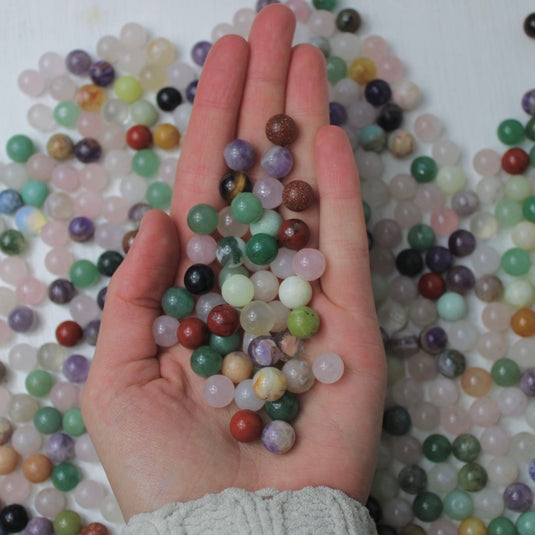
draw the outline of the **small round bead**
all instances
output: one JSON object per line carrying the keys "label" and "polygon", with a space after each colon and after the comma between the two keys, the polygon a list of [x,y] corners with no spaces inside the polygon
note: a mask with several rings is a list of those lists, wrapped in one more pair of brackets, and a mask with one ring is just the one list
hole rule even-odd
{"label": "small round bead", "polygon": [[295,440],[295,432],[292,426],[287,422],[280,420],[274,420],[267,424],[262,431],[262,441],[267,450],[276,454],[282,454],[288,452],[293,447]]}
{"label": "small round bead", "polygon": [[314,201],[314,192],[309,183],[301,180],[293,180],[286,184],[282,192],[282,201],[285,207],[290,210],[299,212],[305,210],[311,206]]}
{"label": "small round bead", "polygon": [[289,116],[285,114],[279,114],[274,116],[273,116],[267,121],[265,129],[266,136],[271,143],[281,146],[289,145],[294,142],[297,137],[297,127],[294,120]]}

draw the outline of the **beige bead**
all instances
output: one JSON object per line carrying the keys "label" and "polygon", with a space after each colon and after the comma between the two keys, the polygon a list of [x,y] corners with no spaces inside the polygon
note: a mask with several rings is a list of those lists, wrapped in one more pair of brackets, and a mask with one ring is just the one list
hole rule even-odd
{"label": "beige bead", "polygon": [[0,474],[5,475],[13,472],[17,468],[19,461],[19,456],[17,452],[10,446],[6,445],[2,445],[0,448]]}
{"label": "beige bead", "polygon": [[225,356],[222,363],[222,374],[229,378],[233,383],[237,384],[251,377],[253,369],[253,363],[250,357],[241,351],[233,351]]}

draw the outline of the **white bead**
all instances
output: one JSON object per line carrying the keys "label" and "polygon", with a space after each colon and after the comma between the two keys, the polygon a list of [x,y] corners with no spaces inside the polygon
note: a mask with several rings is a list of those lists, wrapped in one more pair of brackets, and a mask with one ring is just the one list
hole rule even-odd
{"label": "white bead", "polygon": [[282,304],[291,309],[307,305],[312,297],[312,288],[309,282],[302,279],[295,275],[283,280],[279,287],[279,293],[278,291],[279,299]]}

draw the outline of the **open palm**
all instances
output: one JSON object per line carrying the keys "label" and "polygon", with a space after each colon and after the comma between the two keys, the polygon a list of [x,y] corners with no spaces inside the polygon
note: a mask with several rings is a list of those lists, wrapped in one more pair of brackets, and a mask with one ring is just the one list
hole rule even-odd
{"label": "open palm", "polygon": [[[324,60],[319,50],[309,45],[291,46],[295,23],[292,12],[279,4],[264,8],[255,20],[248,43],[237,36],[227,36],[213,45],[198,86],[193,113],[180,158],[170,216],[155,210],[148,213],[127,256],[110,283],[96,351],[82,406],[85,421],[126,519],[139,512],[153,510],[165,503],[190,500],[228,488],[291,490],[322,485],[340,489],[358,500],[365,500],[371,483],[380,432],[385,379],[384,355],[375,315],[368,268],[367,243],[357,173],[352,150],[342,130],[329,126],[327,85]],[[190,370],[190,351],[178,345],[164,350],[155,345],[151,330],[154,319],[161,314],[160,300],[167,287],[180,284],[189,262],[183,251],[191,233],[186,224],[187,211],[195,204],[206,203],[222,208],[217,185],[226,170],[222,154],[227,143],[237,137],[248,140],[260,154],[270,145],[263,132],[268,118],[282,111],[293,117],[299,128],[299,138],[291,147],[295,164],[290,177],[308,180],[320,201],[301,216],[311,228],[313,246],[321,248],[329,263],[310,303],[322,320],[320,331],[306,345],[307,356],[330,350],[343,356],[346,374],[336,385],[317,384],[300,398],[301,411],[294,424],[298,440],[290,452],[280,457],[269,452],[259,443],[239,443],[229,434],[229,421],[236,408],[234,404],[224,409],[209,408],[201,395],[203,380]],[[250,173],[253,178],[260,176],[255,167]]]}

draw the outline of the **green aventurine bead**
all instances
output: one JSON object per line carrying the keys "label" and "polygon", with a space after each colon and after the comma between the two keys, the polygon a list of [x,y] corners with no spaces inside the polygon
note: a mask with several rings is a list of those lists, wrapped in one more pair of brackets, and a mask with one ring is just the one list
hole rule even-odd
{"label": "green aventurine bead", "polygon": [[446,495],[443,502],[444,512],[447,516],[455,520],[462,520],[471,516],[473,512],[473,499],[467,492],[457,489]]}
{"label": "green aventurine bead", "polygon": [[162,298],[162,310],[169,316],[179,319],[191,314],[195,304],[194,299],[188,290],[182,287],[172,287],[167,289]]}
{"label": "green aventurine bead", "polygon": [[114,84],[114,90],[118,98],[129,104],[133,103],[140,98],[143,92],[141,85],[138,79],[132,76],[122,76],[117,79]]}
{"label": "green aventurine bead", "polygon": [[362,202],[363,207],[363,211],[365,220],[365,223],[368,224],[371,218],[371,208],[369,204],[365,201]]}
{"label": "green aventurine bead", "polygon": [[415,515],[418,519],[424,522],[431,522],[439,518],[442,513],[443,507],[442,502],[439,496],[429,491],[424,491],[416,496],[413,502],[412,508]]}
{"label": "green aventurine bead", "polygon": [[63,416],[62,423],[64,431],[70,435],[75,437],[80,436],[86,432],[86,428],[83,420],[80,408],[76,407],[66,411]]}
{"label": "green aventurine bead", "polygon": [[49,393],[54,383],[53,376],[45,370],[38,369],[32,371],[26,376],[25,385],[27,392],[34,397],[44,397]]}
{"label": "green aventurine bead", "polygon": [[261,200],[255,194],[248,192],[242,192],[233,199],[231,203],[231,213],[235,220],[241,223],[248,224],[254,223],[262,217],[263,211]]}
{"label": "green aventurine bead", "polygon": [[41,207],[44,203],[49,193],[49,189],[46,183],[40,180],[30,180],[24,184],[21,190],[21,195],[23,200],[26,205],[37,207]]}
{"label": "green aventurine bead", "polygon": [[522,211],[523,215],[528,221],[535,222],[535,196],[530,196],[524,200],[522,207]]}
{"label": "green aventurine bead", "polygon": [[35,148],[32,140],[27,135],[18,134],[9,138],[6,144],[6,152],[8,157],[15,162],[20,163],[25,163],[35,151]]}
{"label": "green aventurine bead", "polygon": [[519,535],[512,521],[505,517],[497,517],[491,521],[488,525],[487,530],[487,535]]}
{"label": "green aventurine bead", "polygon": [[408,242],[411,247],[420,251],[423,251],[428,249],[434,245],[436,237],[434,230],[428,225],[422,223],[418,223],[410,228],[407,238]]}
{"label": "green aventurine bead", "polygon": [[423,455],[431,461],[437,463],[446,461],[452,450],[452,446],[449,440],[446,436],[439,434],[431,434],[423,441]]}
{"label": "green aventurine bead", "polygon": [[525,128],[525,134],[528,139],[532,141],[535,141],[535,117],[533,117],[526,123]]}
{"label": "green aventurine bead", "polygon": [[267,265],[274,261],[278,253],[278,241],[268,234],[260,233],[250,237],[246,244],[246,252],[247,256],[252,263],[259,265]]}
{"label": "green aventurine bead", "polygon": [[347,76],[347,64],[345,60],[337,56],[329,56],[326,61],[327,73],[328,79],[330,83],[334,84],[339,81],[343,79]]}
{"label": "green aventurine bead", "polygon": [[140,99],[133,103],[130,107],[130,115],[133,123],[148,126],[153,126],[157,122],[158,118],[158,112],[155,106],[150,102],[144,99]]}
{"label": "green aventurine bead", "polygon": [[235,274],[240,274],[249,277],[249,272],[246,267],[241,265],[236,267],[223,267],[219,273],[218,278],[218,282],[220,288],[227,278]]}
{"label": "green aventurine bead", "polygon": [[54,487],[60,491],[67,492],[75,488],[81,480],[81,473],[78,467],[71,463],[67,462],[64,462],[57,465],[53,468],[51,477]]}
{"label": "green aventurine bead", "polygon": [[95,264],[88,260],[78,260],[73,263],[69,272],[69,276],[72,283],[76,286],[82,288],[86,288],[95,284],[99,279],[99,272]]}
{"label": "green aventurine bead", "polygon": [[495,208],[495,216],[499,226],[502,228],[511,227],[515,225],[521,221],[523,217],[523,208],[520,203],[512,199],[505,198],[498,202]]}
{"label": "green aventurine bead", "polygon": [[491,375],[496,385],[503,387],[507,387],[514,386],[519,380],[521,375],[521,371],[517,363],[511,359],[507,358],[503,358],[496,361],[493,365],[491,371]]}
{"label": "green aventurine bead", "polygon": [[316,10],[322,10],[333,11],[336,6],[337,2],[337,0],[313,0],[313,4]]}
{"label": "green aventurine bead", "polygon": [[465,433],[456,437],[452,445],[452,451],[455,457],[461,461],[466,462],[474,461],[478,457],[481,450],[481,446],[479,441],[473,434]]}
{"label": "green aventurine bead", "polygon": [[519,535],[535,535],[535,512],[529,511],[521,514],[517,519],[516,524],[516,528]]}
{"label": "green aventurine bead", "polygon": [[318,314],[311,308],[307,306],[303,306],[293,309],[290,313],[287,320],[287,326],[292,335],[298,338],[308,338],[316,334],[319,329],[320,321]]}
{"label": "green aventurine bead", "polygon": [[43,434],[50,434],[58,432],[62,426],[62,415],[55,407],[42,407],[34,414],[34,425],[37,430],[38,431]]}
{"label": "green aventurine bead", "polygon": [[483,489],[486,485],[488,478],[486,470],[479,464],[475,462],[471,462],[464,465],[458,473],[458,484],[465,490],[471,492],[476,492]]}
{"label": "green aventurine bead", "polygon": [[501,268],[508,274],[514,276],[521,276],[526,274],[529,270],[531,266],[531,259],[529,253],[524,249],[518,247],[509,249],[501,256]]}
{"label": "green aventurine bead", "polygon": [[190,360],[190,364],[193,372],[202,377],[209,377],[216,374],[221,370],[222,362],[222,358],[221,354],[210,346],[200,346],[193,351]]}
{"label": "green aventurine bead", "polygon": [[166,183],[162,181],[154,181],[148,186],[146,194],[146,199],[149,205],[154,209],[167,210],[170,206],[172,194],[172,188]]}
{"label": "green aventurine bead", "polygon": [[535,144],[530,150],[529,152],[530,164],[531,166],[535,166]]}
{"label": "green aventurine bead", "polygon": [[218,213],[213,206],[206,204],[197,204],[190,209],[187,216],[187,222],[190,229],[197,234],[210,234],[216,230],[219,220]]}
{"label": "green aventurine bead", "polygon": [[64,101],[57,104],[54,110],[54,117],[56,122],[61,126],[68,128],[73,128],[76,126],[77,120],[81,112],[80,108],[72,101]]}
{"label": "green aventurine bead", "polygon": [[113,250],[105,251],[99,256],[97,262],[97,268],[100,274],[110,277],[114,274],[117,269],[122,262],[124,258],[121,254]]}
{"label": "green aventurine bead", "polygon": [[25,247],[26,241],[22,233],[17,230],[13,229],[8,229],[0,234],[0,251],[7,255],[12,256],[17,255],[21,253]]}
{"label": "green aventurine bead", "polygon": [[288,422],[292,420],[296,417],[299,410],[299,404],[296,395],[288,391],[287,390],[282,397],[275,401],[265,403],[265,409],[269,417],[273,420],[283,420]]}
{"label": "green aventurine bead", "polygon": [[279,229],[283,221],[283,220],[279,213],[274,210],[265,209],[259,220],[250,224],[250,229],[251,235],[262,233],[267,234],[277,239]]}
{"label": "green aventurine bead", "polygon": [[82,520],[79,514],[74,511],[66,509],[56,515],[53,522],[54,534],[57,535],[78,535],[82,528]]}
{"label": "green aventurine bead", "polygon": [[513,146],[511,145],[516,145],[522,142],[525,136],[524,127],[520,121],[513,119],[506,119],[500,123],[497,130],[497,134],[500,141],[506,145]]}
{"label": "green aventurine bead", "polygon": [[426,183],[432,181],[436,176],[438,172],[438,167],[434,159],[430,157],[426,156],[421,156],[416,158],[412,161],[410,170],[412,175],[418,183]]}
{"label": "green aventurine bead", "polygon": [[226,355],[231,352],[238,350],[240,346],[241,340],[240,334],[241,333],[237,332],[229,336],[220,336],[210,333],[208,342],[210,347],[214,349],[223,355]]}
{"label": "green aventurine bead", "polygon": [[132,159],[132,168],[136,174],[147,179],[153,177],[157,174],[160,163],[159,158],[153,150],[149,149],[142,149],[135,153]]}

